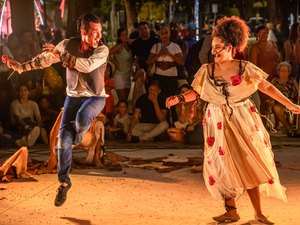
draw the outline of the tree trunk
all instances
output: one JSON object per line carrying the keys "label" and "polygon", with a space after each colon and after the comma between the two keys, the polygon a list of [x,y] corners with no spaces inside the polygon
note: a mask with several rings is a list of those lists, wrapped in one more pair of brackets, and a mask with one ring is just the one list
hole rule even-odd
{"label": "tree trunk", "polygon": [[67,38],[71,37],[78,36],[80,35],[78,30],[77,29],[77,19],[83,14],[90,12],[92,12],[93,4],[93,0],[69,0],[68,3],[68,10],[67,27],[66,36]]}
{"label": "tree trunk", "polygon": [[134,7],[135,1],[133,0],[123,0],[124,2],[125,7],[125,11],[127,27],[128,34],[129,34],[134,31],[134,23],[137,22],[137,14]]}
{"label": "tree trunk", "polygon": [[277,5],[277,1],[272,0],[268,0],[269,16],[269,21],[273,23],[273,24],[278,21],[279,21],[279,15]]}
{"label": "tree trunk", "polygon": [[[37,37],[35,25],[34,8],[34,0],[21,0],[23,1],[17,0],[10,0],[11,14],[12,28],[13,32],[17,34],[18,36],[24,30],[30,30],[33,35],[34,40],[38,43],[38,39]],[[39,46],[39,44],[36,45]]]}

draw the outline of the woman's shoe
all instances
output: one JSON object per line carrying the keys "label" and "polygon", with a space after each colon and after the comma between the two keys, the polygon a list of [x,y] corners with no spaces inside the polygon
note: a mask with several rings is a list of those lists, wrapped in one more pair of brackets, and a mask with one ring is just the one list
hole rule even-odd
{"label": "woman's shoe", "polygon": [[237,214],[233,216],[226,212],[227,213],[223,213],[225,214],[219,216],[213,217],[213,221],[214,220],[218,222],[235,222],[239,220],[240,218],[241,217]]}
{"label": "woman's shoe", "polygon": [[255,214],[255,219],[260,222],[264,224],[273,225],[274,223],[267,219],[269,218],[266,217],[262,214],[258,215],[260,216],[256,215]]}

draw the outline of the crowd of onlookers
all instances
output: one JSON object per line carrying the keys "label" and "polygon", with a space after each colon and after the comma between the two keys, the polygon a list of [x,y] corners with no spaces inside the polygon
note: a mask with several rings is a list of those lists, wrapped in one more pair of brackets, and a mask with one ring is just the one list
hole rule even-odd
{"label": "crowd of onlookers", "polygon": [[[105,136],[109,139],[122,140],[130,142],[161,140],[169,140],[194,144],[203,144],[202,123],[202,114],[204,103],[199,100],[192,102],[179,104],[169,110],[165,105],[165,99],[170,96],[186,92],[191,88],[190,83],[201,65],[214,61],[211,52],[211,30],[207,31],[198,41],[196,37],[198,28],[192,23],[187,24],[185,31],[180,31],[177,23],[161,24],[156,32],[152,30],[147,22],[140,22],[136,27],[135,31],[130,34],[123,27],[118,30],[116,44],[111,47],[105,74],[105,90],[108,95],[103,113],[107,119]],[[0,120],[0,146],[32,146],[38,141],[47,144],[51,129],[61,109],[65,95],[65,72],[61,65],[52,65],[50,69],[32,71],[19,75],[1,64],[0,69]],[[271,26],[261,25],[256,28],[256,43],[250,43],[245,52],[235,52],[235,59],[240,60],[249,60],[269,74],[268,80],[274,84],[281,92],[295,102],[299,101],[300,26],[296,23],[291,26],[289,37],[285,40],[280,32],[280,25],[273,30]],[[30,31],[25,30],[18,36],[11,32],[1,47],[1,53],[22,62],[30,60],[39,53],[43,43],[51,43],[55,45],[63,39],[62,31],[50,32],[39,32],[37,36],[39,40],[40,47]],[[299,128],[296,122],[281,104],[271,100],[261,93],[253,93],[252,98],[261,114],[267,115],[265,122],[267,127],[270,115],[274,115],[275,128],[285,130],[289,136],[293,136],[295,127]],[[223,17],[218,16],[215,23]]]}

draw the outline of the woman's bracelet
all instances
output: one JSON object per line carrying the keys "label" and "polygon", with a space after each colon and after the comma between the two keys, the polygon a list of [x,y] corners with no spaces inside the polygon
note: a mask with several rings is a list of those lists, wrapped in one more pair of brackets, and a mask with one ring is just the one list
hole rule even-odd
{"label": "woman's bracelet", "polygon": [[180,94],[181,95],[177,95],[177,97],[179,101],[179,103],[185,103],[185,99],[184,95]]}

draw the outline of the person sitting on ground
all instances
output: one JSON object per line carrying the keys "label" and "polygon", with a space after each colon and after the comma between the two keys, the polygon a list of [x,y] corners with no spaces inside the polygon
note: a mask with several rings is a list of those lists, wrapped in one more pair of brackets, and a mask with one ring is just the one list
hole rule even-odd
{"label": "person sitting on ground", "polygon": [[[288,62],[282,62],[277,66],[278,77],[273,78],[271,82],[275,87],[289,99],[293,102],[296,103],[298,98],[298,93],[299,87],[297,82],[294,78],[290,76],[291,74],[292,67],[291,66]],[[287,130],[288,136],[293,136],[294,132],[291,125],[288,120],[286,107],[277,101],[273,100],[272,103],[272,110],[274,114],[276,123],[274,128],[278,129],[279,122],[280,122],[284,125]]]}
{"label": "person sitting on ground", "polygon": [[161,94],[161,90],[160,85],[158,81],[155,80],[151,82],[147,93],[139,97],[136,103],[130,126],[129,131],[127,135],[127,141],[129,142],[148,141],[152,141],[156,137],[164,133],[167,129],[169,125],[166,120],[167,112],[165,104],[165,98]]}
{"label": "person sitting on ground", "polygon": [[112,127],[108,127],[108,132],[111,136],[110,135],[110,139],[112,136],[118,140],[121,139],[125,139],[129,130],[130,123],[131,121],[131,117],[128,112],[128,102],[124,100],[120,100],[117,104],[117,113],[114,118],[113,126]]}
{"label": "person sitting on ground", "polygon": [[48,144],[49,141],[48,138],[57,116],[60,113],[53,109],[48,98],[49,97],[43,96],[40,99],[39,103],[39,107],[41,114],[41,121],[43,125],[43,127],[41,130],[41,137],[44,143],[47,144]]}
{"label": "person sitting on ground", "polygon": [[[203,144],[203,138],[201,138],[203,135],[202,127],[201,123],[202,119],[202,114],[198,102],[194,101],[193,102],[181,103],[175,106],[176,111],[178,120],[174,122],[174,127],[170,127],[168,130],[168,134],[171,140],[177,142],[186,142],[189,144],[199,143]],[[179,87],[178,93],[183,94],[192,89],[191,85],[185,84]]]}
{"label": "person sitting on ground", "polygon": [[105,92],[108,96],[106,99],[105,105],[102,111],[102,112],[107,118],[108,122],[108,126],[111,126],[113,123],[113,115],[115,111],[115,107],[114,98],[112,92],[115,86],[115,83],[112,77],[112,67],[110,63],[107,63],[107,64],[104,77],[105,87]]}
{"label": "person sitting on ground", "polygon": [[38,105],[37,103],[29,99],[29,88],[25,85],[20,85],[17,94],[18,98],[11,103],[10,112],[13,129],[14,132],[23,136],[21,140],[16,144],[19,146],[24,146],[26,145],[30,147],[34,145],[40,134],[41,121],[41,117]]}

